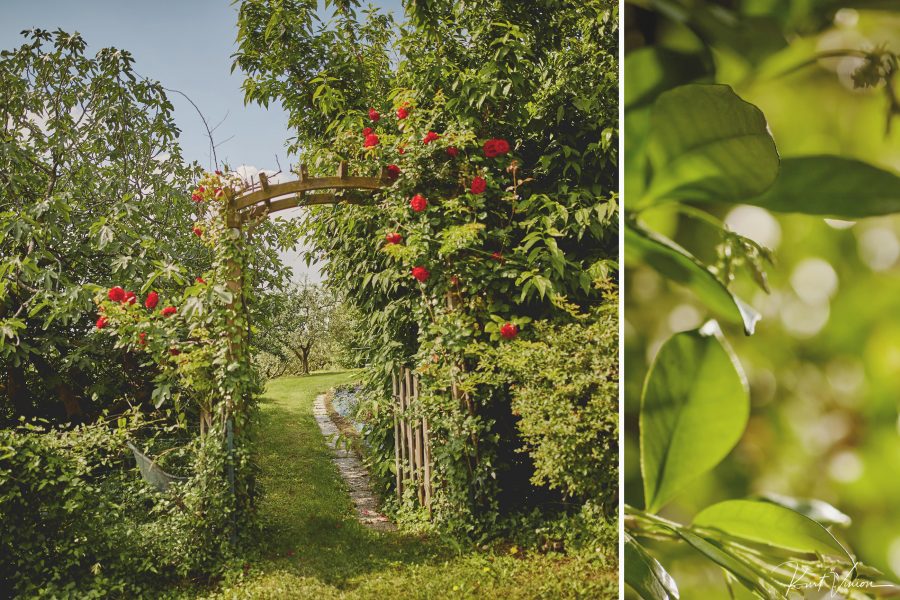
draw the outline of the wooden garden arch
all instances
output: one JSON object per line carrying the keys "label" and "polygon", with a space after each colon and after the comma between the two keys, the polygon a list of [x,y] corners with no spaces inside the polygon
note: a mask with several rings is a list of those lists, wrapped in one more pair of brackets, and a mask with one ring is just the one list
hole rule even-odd
{"label": "wooden garden arch", "polygon": [[[259,186],[254,185],[238,191],[226,189],[226,226],[242,231],[244,224],[280,211],[296,207],[345,203],[362,205],[366,201],[350,192],[376,192],[392,182],[387,170],[383,168],[379,177],[354,177],[349,175],[347,161],[341,161],[336,176],[310,178],[306,167],[301,165],[297,180],[276,184],[270,183],[265,173],[258,173]],[[431,458],[429,429],[425,418],[410,422],[394,417],[396,477],[397,493],[402,500],[405,480],[411,480],[421,504],[431,511]],[[393,400],[402,411],[419,393],[418,376],[405,366],[399,373],[393,373]],[[232,264],[227,284],[236,297],[242,291],[242,274],[240,265]],[[459,396],[454,384],[453,396]],[[448,302],[453,303],[452,297],[448,295]],[[227,407],[230,414],[234,407]]]}
{"label": "wooden garden arch", "polygon": [[242,191],[226,190],[226,195],[228,202],[228,226],[240,228],[243,224],[253,219],[276,212],[296,207],[342,203],[361,203],[356,197],[339,195],[340,191],[378,191],[390,181],[386,169],[382,170],[380,177],[353,177],[348,174],[348,162],[340,161],[337,176],[325,177],[309,177],[306,165],[301,165],[298,179],[278,184],[270,183],[265,173],[258,173],[259,187],[253,186]]}

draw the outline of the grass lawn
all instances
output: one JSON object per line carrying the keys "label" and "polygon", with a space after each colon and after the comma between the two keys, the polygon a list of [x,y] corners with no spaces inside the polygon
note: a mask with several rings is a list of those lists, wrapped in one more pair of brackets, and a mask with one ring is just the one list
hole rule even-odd
{"label": "grass lawn", "polygon": [[354,519],[352,504],[311,411],[315,395],[334,385],[350,381],[354,373],[322,373],[304,377],[286,377],[271,382],[261,403],[260,458],[265,495],[261,510],[266,523],[265,546],[261,560],[251,563],[246,573],[226,582],[215,598],[362,598],[383,599],[482,598],[518,599],[533,598],[578,598],[603,599],[617,597],[617,577],[615,566],[602,568],[599,562],[585,557],[559,557],[522,553],[516,555],[485,553],[471,549],[457,550],[436,540],[396,533],[378,533],[368,530]]}

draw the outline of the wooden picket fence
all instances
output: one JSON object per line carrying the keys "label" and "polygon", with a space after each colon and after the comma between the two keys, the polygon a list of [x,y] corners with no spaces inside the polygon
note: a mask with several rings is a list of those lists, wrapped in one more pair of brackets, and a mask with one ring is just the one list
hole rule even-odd
{"label": "wooden picket fence", "polygon": [[430,515],[432,492],[432,468],[431,445],[428,423],[426,418],[410,418],[404,413],[419,396],[419,377],[409,369],[404,367],[392,374],[395,446],[396,488],[398,498],[402,500],[406,490],[413,489],[420,505],[426,508]]}

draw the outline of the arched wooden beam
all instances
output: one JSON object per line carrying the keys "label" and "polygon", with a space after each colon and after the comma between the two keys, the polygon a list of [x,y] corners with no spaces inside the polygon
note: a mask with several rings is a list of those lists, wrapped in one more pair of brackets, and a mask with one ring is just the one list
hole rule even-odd
{"label": "arched wooden beam", "polygon": [[363,200],[359,198],[355,198],[347,196],[337,196],[333,193],[315,194],[308,195],[304,193],[300,193],[293,196],[272,201],[257,206],[245,212],[241,213],[241,222],[247,222],[263,215],[301,206],[308,206],[334,204],[338,203],[357,204],[364,204]]}

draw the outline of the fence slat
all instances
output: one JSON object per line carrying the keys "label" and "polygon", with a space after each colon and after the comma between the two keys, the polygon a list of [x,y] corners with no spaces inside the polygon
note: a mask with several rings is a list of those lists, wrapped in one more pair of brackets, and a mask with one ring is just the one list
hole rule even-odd
{"label": "fence slat", "polygon": [[[414,424],[408,420],[407,425],[408,453],[413,485],[418,488],[419,483],[416,442],[415,437]],[[411,406],[412,394],[412,389],[411,372],[408,368],[404,368],[404,377],[406,384],[406,392],[407,410]]]}
{"label": "fence slat", "polygon": [[402,376],[402,370],[399,380],[398,404],[400,411],[399,423],[400,427],[400,437],[396,443],[400,446],[401,458],[401,479],[404,490],[408,479],[407,466],[408,462],[407,443],[407,423],[403,414],[406,408],[406,394],[405,381]]}
{"label": "fence slat", "polygon": [[396,485],[397,498],[402,501],[402,491],[403,487],[402,480],[402,468],[400,451],[400,419],[398,415],[399,399],[399,386],[396,371],[391,373],[392,383],[392,387],[391,406],[393,414],[394,435],[395,457]]}

